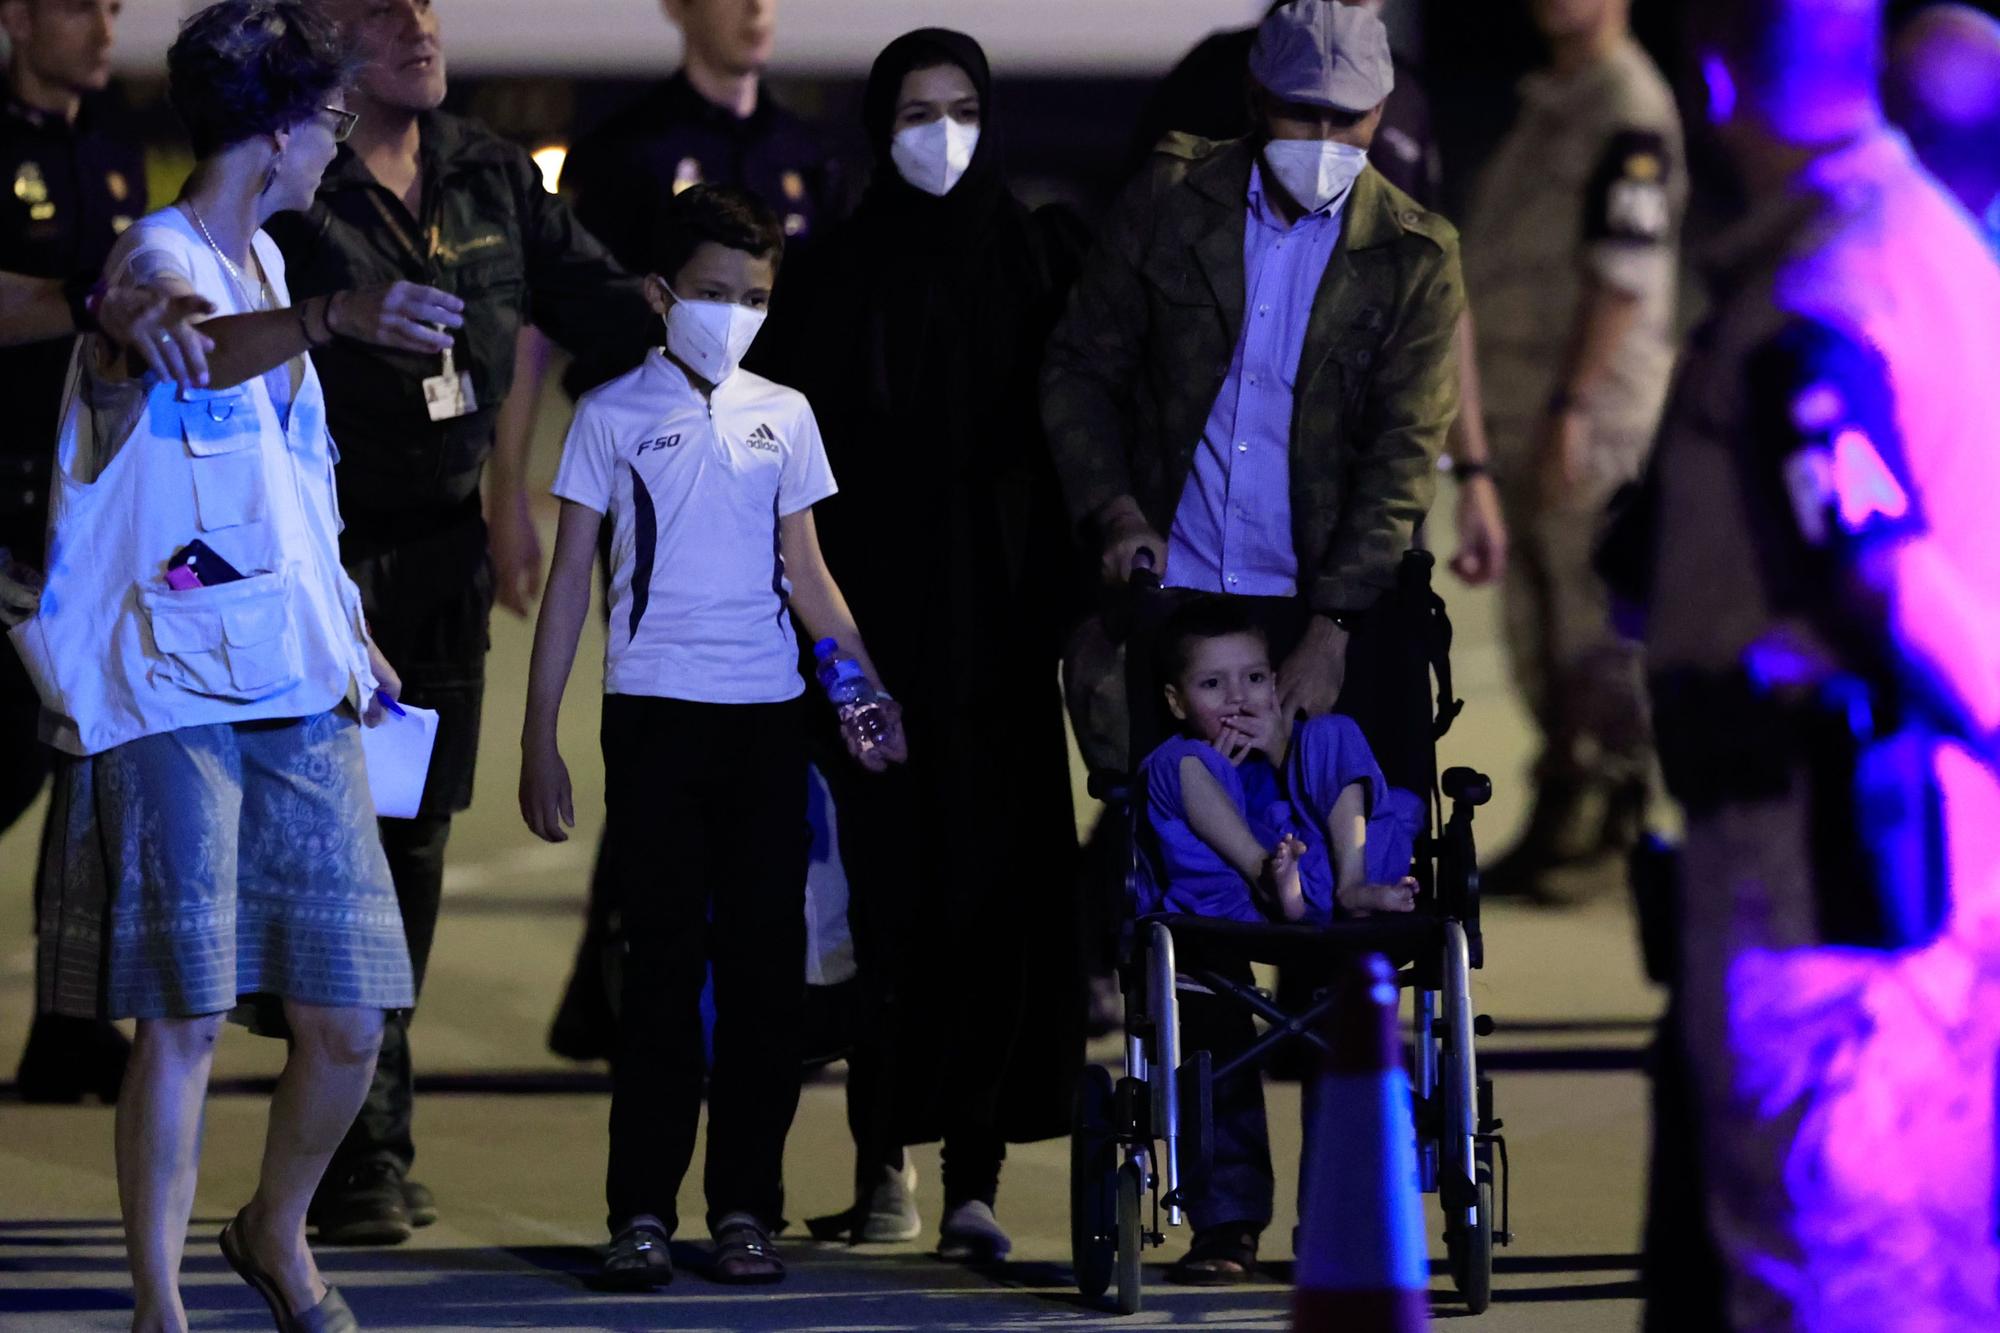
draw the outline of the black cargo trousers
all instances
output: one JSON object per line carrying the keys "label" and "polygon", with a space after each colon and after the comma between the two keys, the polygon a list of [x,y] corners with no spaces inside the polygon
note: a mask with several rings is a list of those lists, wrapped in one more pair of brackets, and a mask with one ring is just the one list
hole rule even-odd
{"label": "black cargo trousers", "polygon": [[[494,582],[477,488],[462,501],[444,508],[348,513],[342,539],[342,561],[360,592],[371,635],[402,682],[402,702],[439,712],[438,734],[417,818],[378,820],[398,900],[419,997],[440,911],[445,852],[452,816],[470,805],[479,737]],[[391,1162],[407,1173],[413,1161],[413,1072],[409,1036],[410,1013],[391,1014],[368,1098],[325,1175],[330,1186],[366,1163]]]}

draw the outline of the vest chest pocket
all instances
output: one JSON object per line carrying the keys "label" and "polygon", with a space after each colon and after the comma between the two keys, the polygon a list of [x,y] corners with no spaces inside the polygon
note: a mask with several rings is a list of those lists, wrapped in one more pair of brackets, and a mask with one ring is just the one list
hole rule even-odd
{"label": "vest chest pocket", "polygon": [[291,622],[287,605],[288,580],[280,573],[263,573],[218,586],[183,590],[143,587],[140,596],[156,659],[154,674],[193,693],[252,703],[289,689],[303,677],[303,662],[297,627]]}
{"label": "vest chest pocket", "polygon": [[266,492],[262,451],[259,447],[261,428],[253,398],[242,386],[220,391],[185,390],[177,402],[195,495],[197,524],[205,532],[262,521],[266,512]]}

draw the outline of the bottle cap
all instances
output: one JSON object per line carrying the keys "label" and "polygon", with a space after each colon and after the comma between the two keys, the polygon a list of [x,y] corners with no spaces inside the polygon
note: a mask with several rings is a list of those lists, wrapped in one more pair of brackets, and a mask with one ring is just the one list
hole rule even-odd
{"label": "bottle cap", "polygon": [[816,641],[813,649],[816,659],[823,662],[834,656],[840,650],[836,639],[828,637]]}

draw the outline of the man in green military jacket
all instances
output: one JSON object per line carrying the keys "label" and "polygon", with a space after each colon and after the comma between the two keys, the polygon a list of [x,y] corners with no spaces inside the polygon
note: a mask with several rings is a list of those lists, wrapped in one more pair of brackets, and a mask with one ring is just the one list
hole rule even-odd
{"label": "man in green military jacket", "polygon": [[[1329,712],[1343,693],[1351,628],[1368,637],[1367,613],[1389,586],[1433,497],[1436,462],[1459,407],[1454,336],[1464,307],[1455,231],[1387,183],[1366,161],[1394,77],[1386,30],[1367,8],[1294,0],[1264,19],[1250,57],[1262,131],[1229,143],[1170,136],[1117,208],[1049,346],[1043,377],[1044,420],[1073,515],[1100,544],[1107,579],[1125,582],[1146,551],[1169,587],[1257,599],[1277,660],[1281,715]],[[1253,1069],[1215,1084],[1213,1169],[1187,1200],[1196,1236],[1172,1277],[1205,1286],[1248,1279],[1274,1194],[1260,1078]],[[1255,1038],[1249,1018],[1190,995],[1181,1008],[1183,1041],[1223,1064]],[[1392,783],[1418,778],[1381,754]]]}
{"label": "man in green military jacket", "polygon": [[1365,160],[1394,78],[1385,29],[1367,9],[1296,0],[1265,19],[1250,61],[1262,131],[1222,143],[1171,135],[1118,205],[1049,345],[1043,380],[1044,417],[1073,515],[1102,549],[1106,578],[1123,583],[1145,550],[1169,586],[1283,601],[1300,614],[1276,617],[1282,706],[1311,714],[1330,710],[1341,692],[1350,630],[1387,587],[1433,497],[1436,462],[1459,406],[1454,331],[1464,305],[1456,232],[1385,181]]}

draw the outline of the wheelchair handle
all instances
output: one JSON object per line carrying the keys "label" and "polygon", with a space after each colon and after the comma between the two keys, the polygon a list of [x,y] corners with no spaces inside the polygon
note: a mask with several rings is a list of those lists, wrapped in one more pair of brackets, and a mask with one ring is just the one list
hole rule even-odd
{"label": "wheelchair handle", "polygon": [[1133,564],[1127,580],[1137,592],[1144,594],[1159,592],[1161,585],[1161,579],[1157,567],[1157,556],[1150,547],[1141,547],[1134,553]]}

